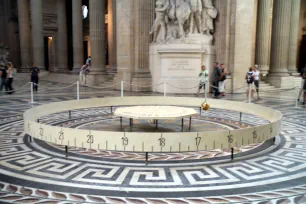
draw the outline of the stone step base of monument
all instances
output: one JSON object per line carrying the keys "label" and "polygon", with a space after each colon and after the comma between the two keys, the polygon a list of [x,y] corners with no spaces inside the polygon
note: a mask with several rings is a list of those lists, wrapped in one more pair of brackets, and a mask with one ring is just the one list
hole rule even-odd
{"label": "stone step base of monument", "polygon": [[273,86],[266,82],[262,81],[260,81],[260,90],[262,91],[271,90],[275,89],[275,86]]}

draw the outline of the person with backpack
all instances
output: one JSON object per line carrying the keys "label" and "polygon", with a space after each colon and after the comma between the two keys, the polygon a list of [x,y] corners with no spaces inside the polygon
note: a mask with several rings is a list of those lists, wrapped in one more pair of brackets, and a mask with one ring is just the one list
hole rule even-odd
{"label": "person with backpack", "polygon": [[33,91],[38,91],[38,87],[39,77],[40,70],[36,65],[36,63],[33,63],[33,66],[30,71],[31,75],[31,81],[33,84]]}
{"label": "person with backpack", "polygon": [[225,96],[225,88],[226,74],[227,74],[226,71],[224,64],[221,64],[221,69],[222,73],[219,79],[219,91],[221,94],[221,96]]}
{"label": "person with backpack", "polygon": [[303,79],[303,74],[305,69],[306,71],[306,65],[305,63],[305,67],[301,69],[300,74],[302,80],[301,81],[301,85],[298,97],[298,99],[296,100],[300,101],[300,98],[303,92],[304,85],[305,83],[305,79]]}
{"label": "person with backpack", "polygon": [[254,65],[253,69],[254,79],[254,84],[256,88],[257,95],[257,99],[260,99],[259,94],[259,85],[260,77],[260,73],[258,69],[258,65]]}
{"label": "person with backpack", "polygon": [[87,64],[90,68],[91,66],[91,57],[90,55],[87,59],[85,64]]}
{"label": "person with backpack", "polygon": [[7,78],[9,80],[7,81],[8,91],[9,91],[8,94],[12,94],[14,92],[13,85],[12,87],[13,80],[16,74],[16,69],[14,68],[12,63],[10,62],[8,62]]}
{"label": "person with backpack", "polygon": [[0,66],[0,70],[1,82],[0,90],[1,92],[4,86],[6,92],[7,90],[8,92],[7,81],[7,70],[3,62],[2,64],[1,62]]}
{"label": "person with backpack", "polygon": [[249,96],[249,92],[250,90],[248,89],[251,89],[251,97],[253,100],[254,96],[254,81],[255,77],[253,72],[253,68],[251,67],[250,67],[248,72],[246,74],[246,78],[245,76],[247,87],[246,92],[247,100]]}

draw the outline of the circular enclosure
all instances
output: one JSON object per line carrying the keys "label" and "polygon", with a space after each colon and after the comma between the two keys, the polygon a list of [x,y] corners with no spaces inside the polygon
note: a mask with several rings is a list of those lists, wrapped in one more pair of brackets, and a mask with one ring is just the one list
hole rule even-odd
{"label": "circular enclosure", "polygon": [[207,150],[239,147],[254,143],[258,143],[263,142],[278,135],[280,131],[280,127],[282,115],[280,112],[269,108],[257,105],[231,101],[209,99],[207,102],[214,108],[234,111],[256,115],[269,121],[267,124],[242,129],[198,132],[148,132],[150,133],[108,131],[86,130],[59,127],[46,124],[41,124],[37,121],[40,117],[60,112],[85,108],[116,106],[150,106],[154,105],[161,106],[177,106],[199,108],[204,99],[183,97],[113,97],[111,98],[102,98],[78,100],[68,101],[48,104],[40,106],[27,110],[24,114],[24,124],[25,132],[35,138],[59,145],[71,146],[75,147],[119,151],[146,152],[181,152]]}

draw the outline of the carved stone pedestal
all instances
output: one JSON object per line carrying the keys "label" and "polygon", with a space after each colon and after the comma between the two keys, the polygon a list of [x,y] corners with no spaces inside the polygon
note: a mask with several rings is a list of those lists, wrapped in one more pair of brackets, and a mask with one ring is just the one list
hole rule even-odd
{"label": "carved stone pedestal", "polygon": [[272,75],[268,75],[267,78],[267,80],[269,83],[270,84],[276,87],[276,88],[289,89],[294,87],[295,85],[295,80],[293,76],[282,76]]}
{"label": "carved stone pedestal", "polygon": [[[162,83],[165,81],[169,84],[166,87],[166,93],[196,93],[200,78],[198,76],[201,70],[201,65],[206,65],[206,66],[210,73],[212,73],[213,65],[215,58],[215,47],[211,45],[197,44],[184,44],[152,44],[150,47],[150,69],[152,76],[152,84],[154,85]],[[154,86],[152,90],[155,92],[164,92],[164,85],[160,85],[158,86]]]}
{"label": "carved stone pedestal", "polygon": [[86,85],[93,86],[95,86],[103,83],[107,77],[107,73],[105,72],[89,72],[91,73],[87,74]]}
{"label": "carved stone pedestal", "polygon": [[136,72],[138,73],[134,73],[132,77],[132,91],[137,91],[135,92],[144,91],[152,91],[152,87],[149,86],[152,85],[152,78],[150,73],[148,72]]}

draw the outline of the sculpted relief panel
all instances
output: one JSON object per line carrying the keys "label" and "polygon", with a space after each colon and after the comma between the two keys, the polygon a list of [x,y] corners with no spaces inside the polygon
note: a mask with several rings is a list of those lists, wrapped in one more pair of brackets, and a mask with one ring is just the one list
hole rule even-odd
{"label": "sculpted relief panel", "polygon": [[187,38],[193,38],[198,39],[205,38],[212,39],[211,35],[214,30],[213,19],[217,18],[217,9],[213,5],[211,0],[156,0],[156,6],[155,11],[156,17],[150,33],[153,34],[153,43],[161,43],[182,42]]}

